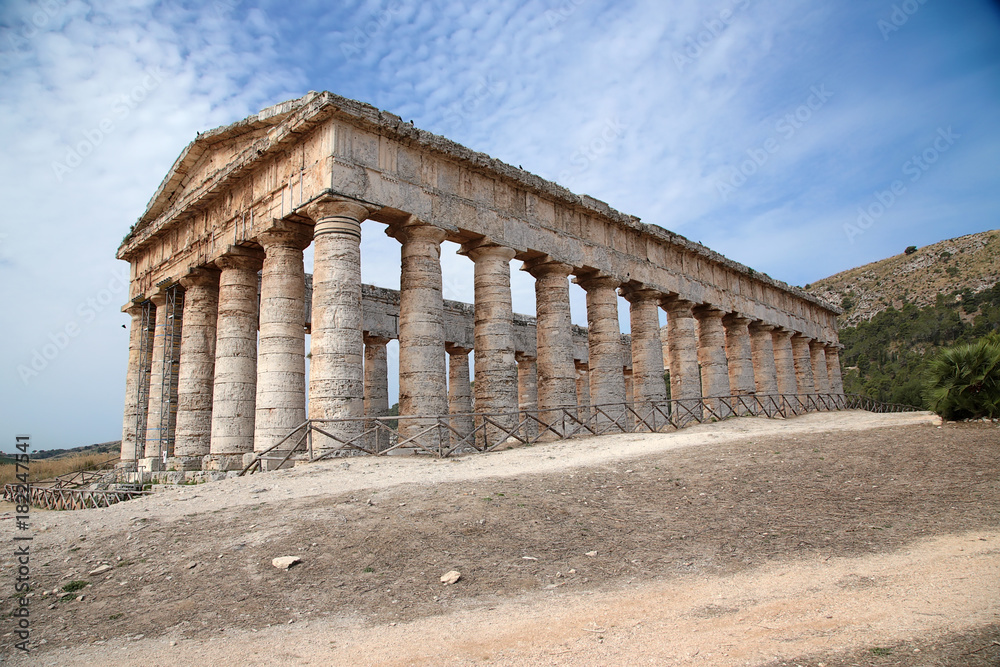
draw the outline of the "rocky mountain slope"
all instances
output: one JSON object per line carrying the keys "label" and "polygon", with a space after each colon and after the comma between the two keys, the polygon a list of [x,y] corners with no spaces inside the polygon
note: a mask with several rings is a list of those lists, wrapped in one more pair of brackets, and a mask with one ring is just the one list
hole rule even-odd
{"label": "rocky mountain slope", "polygon": [[1000,230],[993,230],[946,240],[920,248],[911,247],[901,254],[840,273],[806,286],[808,291],[844,309],[841,326],[854,326],[863,321],[867,321],[890,306],[899,309],[907,302],[922,307],[935,303],[939,294],[947,295],[967,289],[975,293],[988,289],[1000,280]]}

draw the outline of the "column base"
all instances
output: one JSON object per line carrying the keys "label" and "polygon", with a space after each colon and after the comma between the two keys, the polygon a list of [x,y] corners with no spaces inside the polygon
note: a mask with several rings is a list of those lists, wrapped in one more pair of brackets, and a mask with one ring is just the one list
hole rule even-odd
{"label": "column base", "polygon": [[212,454],[202,457],[201,471],[241,471],[244,467],[244,457],[248,456],[252,459],[254,455],[251,453],[246,454]]}
{"label": "column base", "polygon": [[172,457],[167,459],[165,470],[169,471],[177,471],[181,472],[202,470],[203,460],[203,456],[181,456],[179,457]]}
{"label": "column base", "polygon": [[136,462],[138,473],[145,473],[160,472],[164,470],[164,465],[163,460],[159,457],[145,457]]}

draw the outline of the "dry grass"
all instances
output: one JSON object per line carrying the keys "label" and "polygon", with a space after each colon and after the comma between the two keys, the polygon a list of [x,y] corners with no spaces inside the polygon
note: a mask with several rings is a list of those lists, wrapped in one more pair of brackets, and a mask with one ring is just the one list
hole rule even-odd
{"label": "dry grass", "polygon": [[[44,459],[32,460],[29,467],[29,481],[33,482],[44,480],[71,473],[86,470],[96,469],[113,457],[106,453],[98,453],[96,454],[80,454],[72,456]],[[2,464],[0,468],[0,485],[16,482],[18,470],[14,464]]]}

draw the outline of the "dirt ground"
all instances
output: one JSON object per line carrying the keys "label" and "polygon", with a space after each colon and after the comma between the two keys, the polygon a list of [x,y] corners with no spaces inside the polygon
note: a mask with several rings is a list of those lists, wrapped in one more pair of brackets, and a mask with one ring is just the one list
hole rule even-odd
{"label": "dirt ground", "polygon": [[[1,664],[94,665],[267,664],[518,665],[1000,665],[1000,428],[986,424],[935,425],[930,415],[880,415],[852,412],[810,415],[788,421],[743,418],[662,435],[629,435],[583,439],[445,461],[407,457],[341,460],[251,477],[173,489],[106,509],[56,513],[32,511],[32,655],[26,660],[13,649],[12,625],[0,626]],[[273,568],[271,558],[292,555],[303,561],[286,571]],[[12,545],[13,521],[9,512],[0,516],[0,534]],[[5,616],[13,605],[13,575],[2,596]],[[444,587],[439,578],[453,569],[462,573],[458,583]],[[79,592],[51,594],[72,581],[88,582]],[[113,567],[101,575],[88,574],[103,563]],[[13,572],[13,560],[1,556],[5,573]]]}

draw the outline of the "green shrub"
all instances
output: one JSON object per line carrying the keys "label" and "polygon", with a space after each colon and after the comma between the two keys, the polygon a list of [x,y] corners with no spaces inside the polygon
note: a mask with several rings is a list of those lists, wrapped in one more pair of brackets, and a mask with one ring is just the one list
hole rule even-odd
{"label": "green shrub", "polygon": [[1000,340],[994,335],[974,343],[960,345],[942,350],[928,365],[925,395],[930,408],[948,420],[989,417],[1000,417]]}

